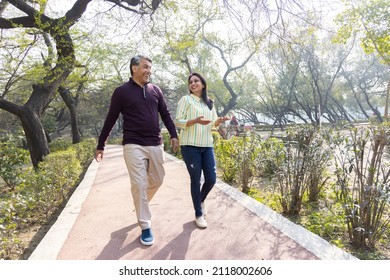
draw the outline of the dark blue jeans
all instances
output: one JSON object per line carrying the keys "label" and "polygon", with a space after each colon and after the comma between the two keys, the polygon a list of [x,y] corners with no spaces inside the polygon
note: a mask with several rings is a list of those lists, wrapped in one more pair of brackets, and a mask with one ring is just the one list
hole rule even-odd
{"label": "dark blue jeans", "polygon": [[[183,159],[185,163],[190,176],[191,185],[191,193],[193,204],[195,211],[195,217],[198,217],[202,216],[201,202],[205,202],[204,201],[216,182],[216,167],[214,155],[214,149],[211,147],[200,147],[184,145],[181,148],[181,152]],[[203,170],[204,180],[202,187],[201,186],[201,176]]]}

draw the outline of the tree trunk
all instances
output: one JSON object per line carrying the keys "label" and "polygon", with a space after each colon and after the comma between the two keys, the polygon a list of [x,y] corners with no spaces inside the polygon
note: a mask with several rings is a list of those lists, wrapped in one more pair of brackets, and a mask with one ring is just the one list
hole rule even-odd
{"label": "tree trunk", "polygon": [[250,164],[247,159],[244,159],[244,161],[242,167],[242,192],[244,193],[248,193],[249,189],[249,181],[251,176],[251,172],[249,168],[249,164]]}
{"label": "tree trunk", "polygon": [[21,112],[20,118],[25,134],[27,141],[28,148],[30,153],[31,160],[34,167],[37,168],[39,162],[43,161],[44,157],[49,154],[50,150],[49,151],[48,141],[46,137],[45,131],[42,124],[40,120],[35,112],[28,108],[24,108]]}
{"label": "tree trunk", "polygon": [[46,137],[45,131],[37,113],[30,107],[25,105],[23,106],[19,106],[13,103],[6,100],[0,98],[0,109],[3,109],[8,112],[13,114],[19,118],[22,124],[26,139],[27,143],[27,148],[29,149],[30,155],[31,160],[34,167],[37,168],[39,163],[49,152],[48,140]]}
{"label": "tree trunk", "polygon": [[385,121],[390,121],[388,117],[388,112],[390,100],[390,80],[389,80],[387,88],[386,100],[385,104],[384,117]]}
{"label": "tree trunk", "polygon": [[59,91],[62,98],[69,110],[70,114],[71,121],[72,139],[72,143],[75,144],[80,142],[81,140],[80,133],[78,125],[78,120],[76,110],[76,106],[77,102],[75,100],[71,95],[69,91],[70,90],[60,86]]}

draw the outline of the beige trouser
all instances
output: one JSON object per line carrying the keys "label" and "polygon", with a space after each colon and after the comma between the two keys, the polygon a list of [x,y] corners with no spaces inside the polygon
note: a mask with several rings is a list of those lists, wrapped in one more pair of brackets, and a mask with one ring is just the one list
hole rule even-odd
{"label": "beige trouser", "polygon": [[163,166],[164,160],[164,156],[163,145],[157,146],[142,146],[134,144],[126,144],[123,148],[124,157],[130,177],[131,185],[131,190],[137,217],[139,226],[143,229],[151,228],[151,212],[149,208],[149,203],[163,182],[165,171]]}

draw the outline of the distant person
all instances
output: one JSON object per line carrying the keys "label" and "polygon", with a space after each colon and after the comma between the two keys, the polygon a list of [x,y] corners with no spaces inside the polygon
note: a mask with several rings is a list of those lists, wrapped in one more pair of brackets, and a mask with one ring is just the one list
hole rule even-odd
{"label": "distant person", "polygon": [[[188,86],[190,94],[182,97],[179,101],[175,121],[176,126],[181,129],[180,134],[180,144],[182,156],[190,176],[190,186],[193,205],[195,212],[195,221],[197,226],[201,228],[207,228],[207,223],[205,219],[205,199],[215,184],[216,182],[216,168],[213,145],[212,127],[217,127],[223,122],[227,120],[227,117],[218,117],[212,100],[208,97],[207,90],[207,85],[205,80],[199,73],[192,73],[188,79]],[[201,187],[201,179],[202,171],[204,176],[204,182]]]}
{"label": "distant person", "polygon": [[237,118],[233,115],[230,121],[230,125],[234,126],[238,126],[239,122],[238,124]]}
{"label": "distant person", "polygon": [[229,130],[227,139],[228,139],[232,136],[237,136],[239,135],[238,126],[239,124],[237,118],[233,115],[229,123]]}
{"label": "distant person", "polygon": [[123,116],[123,152],[131,183],[131,190],[137,217],[138,223],[142,231],[141,232],[140,240],[143,245],[152,245],[154,242],[154,238],[151,228],[151,212],[149,207],[149,203],[162,183],[165,175],[165,171],[163,166],[164,160],[164,154],[163,143],[159,123],[159,114],[170,135],[170,145],[175,152],[179,146],[178,137],[174,123],[166,104],[161,89],[157,86],[149,82],[151,74],[152,61],[149,57],[138,55],[131,59],[130,65],[131,77],[128,82],[116,88],[112,94],[110,107],[101,132],[95,154],[96,161],[100,162],[103,158],[105,143],[110,133],[120,114]]}

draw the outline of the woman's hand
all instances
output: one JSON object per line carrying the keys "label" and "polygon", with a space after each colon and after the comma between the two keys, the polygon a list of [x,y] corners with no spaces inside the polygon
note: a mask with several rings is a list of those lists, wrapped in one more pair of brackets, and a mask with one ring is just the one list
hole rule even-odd
{"label": "woman's hand", "polygon": [[222,116],[224,117],[219,117],[215,122],[215,126],[218,127],[221,123],[227,121],[225,120],[230,120],[230,118],[226,116]]}
{"label": "woman's hand", "polygon": [[197,119],[189,120],[187,123],[187,127],[188,127],[197,123],[203,125],[207,125],[212,122],[210,121],[212,120],[203,120],[204,116],[200,116],[200,117],[195,118]]}
{"label": "woman's hand", "polygon": [[206,125],[212,122],[210,121],[212,120],[206,120],[202,119],[205,117],[202,116],[197,118],[196,119],[196,123],[203,124],[201,125]]}

